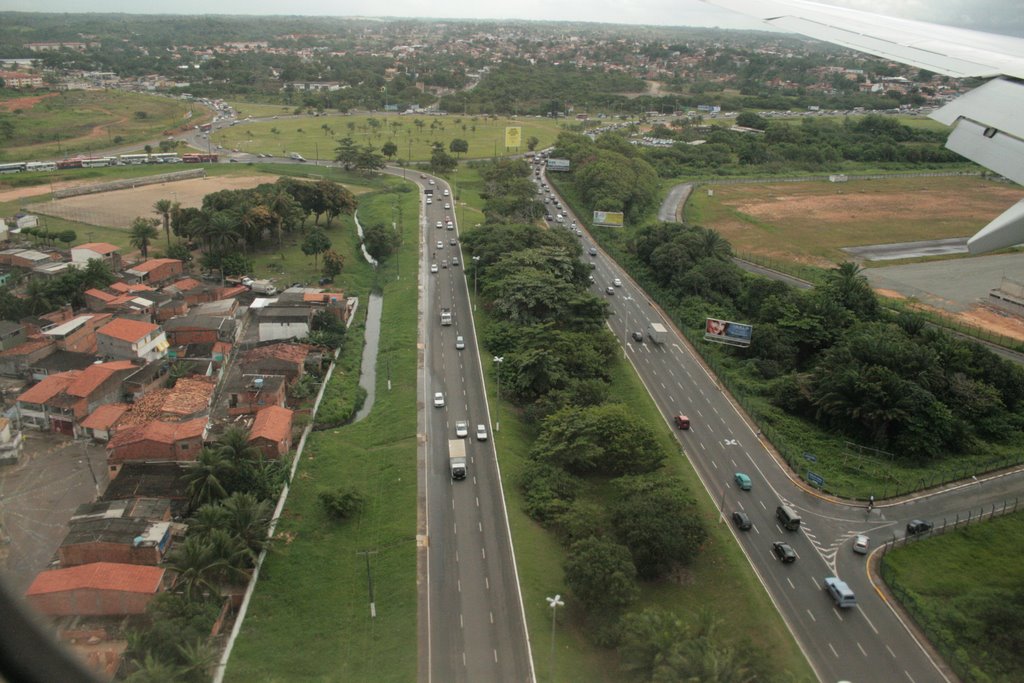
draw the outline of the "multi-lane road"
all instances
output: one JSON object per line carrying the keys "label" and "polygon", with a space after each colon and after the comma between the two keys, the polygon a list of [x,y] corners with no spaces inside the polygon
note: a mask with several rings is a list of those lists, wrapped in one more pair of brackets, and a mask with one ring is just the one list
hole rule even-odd
{"label": "multi-lane road", "polygon": [[[504,502],[494,438],[468,292],[465,263],[458,238],[454,200],[446,183],[420,177],[417,182],[421,190],[423,248],[421,268],[421,308],[424,368],[421,381],[423,413],[421,498],[424,502],[420,574],[426,585],[420,598],[421,680],[436,683],[490,681],[524,682],[533,680],[532,664]],[[456,439],[455,422],[466,420],[470,434],[464,438],[469,472],[464,480],[452,481],[448,461],[449,440]],[[440,309],[451,309],[452,325],[440,325]],[[431,205],[426,204],[422,189],[434,189]],[[443,393],[445,406],[434,407],[434,394]],[[477,425],[485,425],[487,440],[477,439]],[[456,337],[464,338],[464,349],[456,348]],[[462,262],[454,266],[453,256]]]}

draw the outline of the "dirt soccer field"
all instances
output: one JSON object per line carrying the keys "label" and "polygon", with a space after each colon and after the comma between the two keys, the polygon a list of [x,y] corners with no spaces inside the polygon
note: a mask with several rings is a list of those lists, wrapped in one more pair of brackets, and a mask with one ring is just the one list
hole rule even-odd
{"label": "dirt soccer field", "polygon": [[744,252],[826,267],[849,258],[839,250],[844,247],[970,236],[1021,198],[1020,188],[974,177],[921,177],[878,180],[853,180],[843,183],[817,182],[714,185],[697,189],[687,208],[687,216],[691,221],[716,230],[729,240],[737,252]]}
{"label": "dirt soccer field", "polygon": [[180,203],[182,207],[200,207],[206,194],[222,190],[248,189],[261,184],[275,182],[275,176],[262,175],[258,176],[218,176],[178,181],[79,196],[33,205],[33,210],[39,213],[98,226],[113,227],[128,230],[136,217],[154,218],[153,206],[158,200],[165,199]]}

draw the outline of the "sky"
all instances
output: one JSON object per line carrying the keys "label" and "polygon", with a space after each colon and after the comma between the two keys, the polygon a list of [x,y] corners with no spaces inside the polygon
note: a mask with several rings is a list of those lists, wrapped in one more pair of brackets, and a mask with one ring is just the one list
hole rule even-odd
{"label": "sky", "polygon": [[[294,0],[165,0],[83,0],[0,0],[0,10],[43,12],[111,12],[154,14],[212,14],[339,16],[365,16],[548,20],[680,26],[698,26],[743,29],[763,29],[765,25],[755,20],[693,0],[518,0],[508,2],[481,2],[477,0],[392,0]],[[890,15],[983,30],[1024,35],[1024,14],[1020,10],[1021,0],[824,0],[833,4]]]}

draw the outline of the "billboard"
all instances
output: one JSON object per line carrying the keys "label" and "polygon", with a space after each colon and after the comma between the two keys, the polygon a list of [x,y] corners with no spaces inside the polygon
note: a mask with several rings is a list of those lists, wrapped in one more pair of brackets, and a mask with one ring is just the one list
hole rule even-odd
{"label": "billboard", "polygon": [[752,326],[745,324],[711,318],[707,318],[704,337],[705,340],[729,345],[746,347],[751,344]]}
{"label": "billboard", "polygon": [[548,158],[546,164],[546,169],[549,171],[557,171],[568,172],[570,169],[570,160],[566,159],[558,159]]}
{"label": "billboard", "polygon": [[623,227],[624,223],[624,216],[623,212],[594,211],[592,223],[594,225],[612,227]]}
{"label": "billboard", "polygon": [[510,148],[514,147],[517,148],[521,146],[522,135],[522,131],[521,127],[505,127],[505,144],[506,148]]}

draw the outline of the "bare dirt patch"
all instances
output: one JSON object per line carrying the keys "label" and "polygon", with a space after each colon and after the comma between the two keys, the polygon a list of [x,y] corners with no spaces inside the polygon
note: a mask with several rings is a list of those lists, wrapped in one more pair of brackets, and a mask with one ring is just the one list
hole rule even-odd
{"label": "bare dirt patch", "polygon": [[47,97],[55,97],[57,93],[44,94],[44,95],[20,97],[2,101],[0,101],[0,110],[11,112],[19,109],[23,110],[30,109]]}
{"label": "bare dirt patch", "polygon": [[182,207],[201,207],[204,195],[223,190],[249,189],[261,184],[275,182],[276,176],[219,176],[171,182],[68,198],[37,205],[32,208],[40,213],[98,226],[128,229],[136,217],[154,217],[153,206],[158,200],[165,199],[178,202]]}
{"label": "bare dirt patch", "polygon": [[[956,321],[961,324],[973,326],[1002,336],[1024,342],[1024,319],[1002,310],[981,304],[974,305],[968,310],[954,314],[938,308],[915,302],[911,308],[927,311]],[[876,288],[875,292],[882,297],[906,300],[908,297],[901,293],[890,289]]]}

